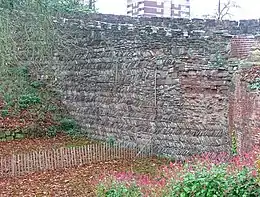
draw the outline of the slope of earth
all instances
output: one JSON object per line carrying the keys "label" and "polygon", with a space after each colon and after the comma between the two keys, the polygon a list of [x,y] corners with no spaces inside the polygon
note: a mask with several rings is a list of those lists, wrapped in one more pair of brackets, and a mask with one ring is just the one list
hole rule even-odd
{"label": "slope of earth", "polygon": [[9,8],[2,0],[0,11],[0,81],[0,141],[10,141],[16,139],[22,139],[28,137],[56,136],[57,133],[65,132],[71,134],[77,133],[76,123],[69,117],[65,106],[61,102],[59,93],[55,91],[58,88],[54,85],[55,77],[52,68],[53,52],[56,47],[57,41],[56,32],[53,28],[52,15],[49,11],[46,11],[46,5],[41,4],[37,1],[26,0],[16,5],[15,9]]}
{"label": "slope of earth", "polygon": [[48,86],[48,84],[41,81],[35,80],[31,77],[29,69],[27,66],[7,66],[1,70],[0,68],[0,141],[10,141],[16,139],[22,139],[28,137],[42,137],[46,136],[53,137],[60,133],[64,133],[72,135],[78,134],[79,130],[75,121],[68,116],[68,112],[56,93],[52,91],[52,88]]}

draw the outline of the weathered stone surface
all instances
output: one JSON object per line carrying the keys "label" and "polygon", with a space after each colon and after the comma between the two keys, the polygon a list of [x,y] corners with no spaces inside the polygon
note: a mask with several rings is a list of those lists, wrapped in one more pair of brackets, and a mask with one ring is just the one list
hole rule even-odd
{"label": "weathered stone surface", "polygon": [[[63,100],[84,131],[93,138],[106,139],[112,137],[120,141],[124,140],[133,143],[140,142],[144,144],[152,144],[155,153],[169,155],[182,159],[189,155],[206,151],[229,152],[231,143],[230,139],[228,113],[232,74],[237,67],[236,63],[228,61],[232,35],[249,34],[257,35],[260,30],[260,24],[258,20],[246,21],[223,21],[192,19],[194,20],[159,18],[132,18],[124,16],[102,15],[79,15],[65,15],[56,19],[55,26],[59,33],[60,41],[53,60],[53,72],[56,77],[55,83],[57,88],[63,95]],[[38,77],[42,77],[40,70]]]}
{"label": "weathered stone surface", "polygon": [[[118,141],[140,142],[144,144],[152,144],[156,153],[161,154],[168,154],[180,159],[191,154],[207,151],[230,151],[230,141],[228,127],[228,104],[231,76],[227,61],[230,39],[226,34],[239,34],[246,31],[245,23],[241,22],[241,28],[235,21],[225,21],[221,23],[210,20],[163,19],[159,18],[149,19],[107,15],[67,15],[57,19],[56,27],[60,33],[63,48],[57,49],[53,63],[57,79],[56,83],[63,95],[63,100],[84,131],[93,138],[106,139],[113,137]],[[224,65],[218,65],[216,54],[220,55],[224,60]],[[260,30],[260,26],[254,26],[254,31]]]}

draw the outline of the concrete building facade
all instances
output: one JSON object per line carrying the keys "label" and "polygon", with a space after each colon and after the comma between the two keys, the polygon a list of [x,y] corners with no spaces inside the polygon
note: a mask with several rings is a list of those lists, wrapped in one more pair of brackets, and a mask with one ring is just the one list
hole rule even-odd
{"label": "concrete building facade", "polygon": [[182,18],[190,18],[190,1],[192,0],[127,0],[127,15],[137,17],[135,16],[156,17],[163,17]]}

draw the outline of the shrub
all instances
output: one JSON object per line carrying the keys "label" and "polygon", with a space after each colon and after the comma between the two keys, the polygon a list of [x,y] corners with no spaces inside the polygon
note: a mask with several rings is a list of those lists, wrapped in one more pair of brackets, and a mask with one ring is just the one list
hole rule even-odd
{"label": "shrub", "polygon": [[252,90],[259,90],[260,88],[260,78],[256,78],[254,81],[249,84],[249,89]]}
{"label": "shrub", "polygon": [[232,153],[233,155],[237,154],[237,139],[235,134],[233,131],[232,136]]}
{"label": "shrub", "polygon": [[62,130],[67,131],[73,130],[76,129],[77,125],[75,121],[75,120],[67,118],[62,118],[64,119],[60,120],[60,126]]}
{"label": "shrub", "polygon": [[3,109],[1,112],[1,115],[4,119],[7,115],[8,117],[9,112],[8,109]]}
{"label": "shrub", "polygon": [[56,126],[52,126],[48,128],[47,132],[47,136],[50,137],[55,137],[57,134],[57,127]]}
{"label": "shrub", "polygon": [[28,95],[24,95],[20,96],[18,103],[19,103],[19,107],[23,109],[27,108],[31,105],[33,105],[39,103],[40,103],[40,98],[38,96],[31,94],[26,94]]}
{"label": "shrub", "polygon": [[117,183],[113,183],[111,187],[108,188],[104,185],[99,185],[97,191],[97,196],[100,197],[137,197],[142,196],[142,194],[137,186],[133,185],[131,185],[128,187],[122,184]]}
{"label": "shrub", "polygon": [[258,185],[256,177],[251,171],[246,168],[245,169],[241,171],[234,175],[229,176],[227,180],[229,187],[228,192],[228,196],[232,197],[241,196],[247,196],[256,197],[260,196],[260,188]]}
{"label": "shrub", "polygon": [[183,181],[173,181],[170,186],[170,189],[166,192],[165,196],[169,197],[182,196],[180,197],[199,196],[226,196],[230,197],[243,196],[248,196],[257,197],[260,193],[259,188],[257,185],[256,178],[251,174],[249,169],[245,168],[243,170],[233,174],[229,174],[226,167],[222,166],[212,168],[209,172],[208,170],[199,171],[195,173],[188,172],[188,173],[184,175]]}
{"label": "shrub", "polygon": [[34,88],[39,88],[43,86],[43,83],[40,81],[34,81],[29,84]]}
{"label": "shrub", "polygon": [[71,136],[72,137],[80,137],[81,135],[80,129],[75,120],[74,119],[64,118],[60,120],[60,130],[64,131],[66,134]]}
{"label": "shrub", "polygon": [[257,161],[256,160],[256,165],[258,173],[258,184],[260,187],[260,154],[259,157]]}
{"label": "shrub", "polygon": [[110,144],[111,146],[115,145],[116,140],[115,137],[111,136],[110,136],[107,141],[109,145]]}
{"label": "shrub", "polygon": [[[255,197],[260,196],[259,174],[260,162],[257,158],[260,149],[254,149],[250,153],[246,153],[230,157],[225,153],[215,154],[203,154],[199,156],[190,158],[184,162],[172,162],[168,165],[157,168],[155,175],[139,175],[128,172],[124,173],[120,172],[113,173],[109,172],[109,176],[103,175],[97,182],[99,190],[103,187],[103,192],[111,191],[116,194],[120,193],[121,189],[124,187],[127,195],[129,186],[134,185],[138,187],[142,195],[141,196],[187,197],[205,196],[216,197],[220,196],[225,197],[238,197],[236,196]],[[99,185],[101,181],[103,185]]]}

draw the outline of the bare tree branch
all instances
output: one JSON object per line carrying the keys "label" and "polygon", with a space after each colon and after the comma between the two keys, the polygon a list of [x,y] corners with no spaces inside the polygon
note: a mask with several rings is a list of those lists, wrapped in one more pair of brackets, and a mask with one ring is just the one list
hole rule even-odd
{"label": "bare tree branch", "polygon": [[228,10],[229,12],[230,7],[230,3],[231,3],[229,0],[228,2],[224,4],[222,9],[220,8],[219,7],[220,12],[218,14],[218,19],[219,21],[222,17],[223,18],[224,13],[223,15],[224,11],[226,14]]}
{"label": "bare tree branch", "polygon": [[239,8],[239,5],[233,0],[228,0],[224,2],[226,3],[222,3],[223,1],[224,0],[219,0],[218,3],[218,8],[216,14],[216,19],[218,20],[222,20],[227,16],[232,16],[231,11],[235,8]]}

